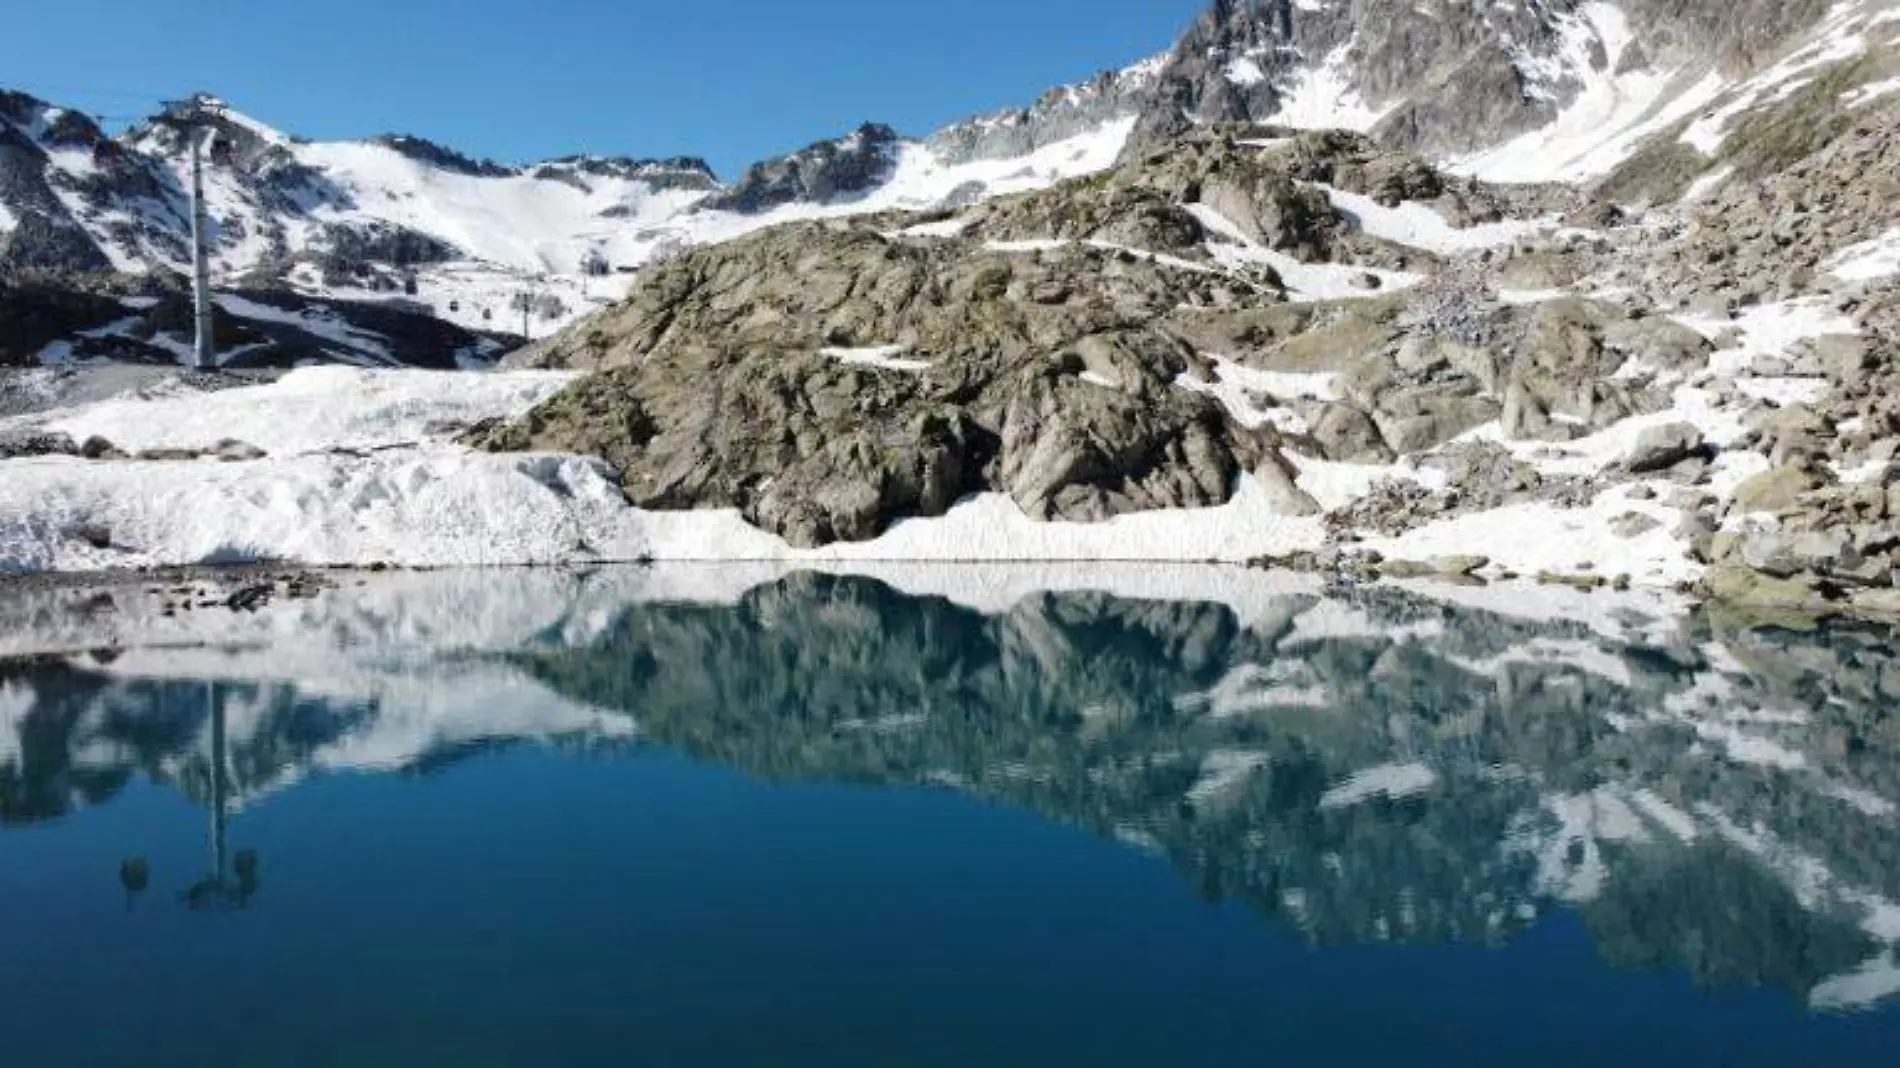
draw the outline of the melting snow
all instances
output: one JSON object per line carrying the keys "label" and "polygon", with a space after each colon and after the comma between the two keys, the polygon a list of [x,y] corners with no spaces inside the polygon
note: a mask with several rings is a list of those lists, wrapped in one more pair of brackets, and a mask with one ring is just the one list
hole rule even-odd
{"label": "melting snow", "polygon": [[1272,124],[1300,129],[1343,129],[1363,132],[1373,128],[1392,108],[1375,108],[1366,103],[1349,82],[1351,41],[1327,55],[1319,65],[1303,70],[1292,84],[1280,88],[1280,108],[1265,120]]}
{"label": "melting snow", "polygon": [[1335,376],[1329,373],[1296,373],[1253,370],[1222,356],[1210,356],[1215,368],[1216,380],[1210,383],[1185,373],[1176,380],[1176,386],[1215,397],[1236,421],[1251,430],[1270,423],[1288,434],[1306,433],[1306,422],[1286,405],[1260,406],[1257,402],[1261,396],[1281,401],[1306,398],[1330,399],[1334,396],[1332,383]]}
{"label": "melting snow", "polygon": [[[1225,506],[1129,514],[1098,524],[1031,520],[1004,494],[967,498],[942,518],[902,520],[877,540],[802,552],[745,523],[736,509],[668,513],[634,510],[599,462],[565,455],[485,455],[432,439],[432,425],[519,414],[572,378],[560,373],[458,374],[326,367],[295,371],[273,385],[161,400],[120,400],[56,414],[45,425],[81,438],[98,433],[127,449],[210,445],[227,436],[245,440],[273,455],[256,462],[99,462],[57,457],[5,461],[0,486],[0,571],[72,570],[275,559],[313,564],[492,565],[601,560],[997,561],[1016,560],[1231,561],[1318,547],[1324,536],[1318,518],[1284,516],[1253,476],[1243,476]],[[113,547],[100,549],[76,531],[110,530]]]}
{"label": "melting snow", "polygon": [[1716,155],[1727,136],[1730,124],[1743,113],[1756,106],[1785,99],[1810,81],[1813,71],[1852,58],[1865,50],[1868,42],[1858,29],[1861,13],[1857,4],[1837,3],[1810,40],[1780,61],[1737,88],[1726,103],[1702,116],[1684,130],[1680,138],[1706,155]]}
{"label": "melting snow", "polygon": [[1362,770],[1322,795],[1318,807],[1326,810],[1350,807],[1379,796],[1396,800],[1427,791],[1437,783],[1437,774],[1423,764],[1406,763],[1386,765]]}
{"label": "melting snow", "polygon": [[1865,282],[1900,274],[1900,227],[1888,231],[1880,236],[1841,250],[1828,262],[1828,270],[1837,277],[1847,281]]}
{"label": "melting snow", "polygon": [[[1558,18],[1561,37],[1559,69],[1582,82],[1576,97],[1552,122],[1501,145],[1448,164],[1448,170],[1496,182],[1572,181],[1607,173],[1633,153],[1644,138],[1674,124],[1714,100],[1728,84],[1713,73],[1690,84],[1688,71],[1657,72],[1644,69],[1615,73],[1633,39],[1623,11],[1606,2],[1584,4],[1574,15]],[[1592,61],[1599,48],[1608,61],[1601,68]]]}
{"label": "melting snow", "polygon": [[1900,77],[1894,77],[1869,83],[1843,94],[1841,98],[1843,102],[1853,107],[1863,106],[1889,94],[1900,92]]}
{"label": "melting snow", "polygon": [[[1208,231],[1227,240],[1220,242],[1210,241],[1207,248],[1216,262],[1230,269],[1239,271],[1251,266],[1262,265],[1272,268],[1289,290],[1292,299],[1305,302],[1365,297],[1377,293],[1404,289],[1421,282],[1421,276],[1412,273],[1326,263],[1307,264],[1283,253],[1265,248],[1252,241],[1236,224],[1204,203],[1185,206]],[[1361,282],[1366,278],[1377,279],[1377,287],[1368,287]]]}
{"label": "melting snow", "polygon": [[820,350],[821,354],[848,364],[900,371],[913,372],[927,370],[932,364],[928,361],[901,358],[902,354],[909,351],[909,346],[902,344],[863,348],[829,347]]}
{"label": "melting snow", "polygon": [[1321,185],[1335,206],[1354,220],[1367,235],[1445,255],[1511,244],[1520,238],[1554,227],[1558,220],[1531,221],[1509,220],[1461,228],[1454,226],[1441,215],[1423,204],[1408,201],[1396,207],[1387,207],[1364,195]]}

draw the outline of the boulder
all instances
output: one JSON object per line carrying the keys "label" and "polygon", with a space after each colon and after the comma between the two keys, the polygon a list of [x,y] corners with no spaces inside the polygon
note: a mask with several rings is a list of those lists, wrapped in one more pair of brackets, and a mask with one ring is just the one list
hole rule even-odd
{"label": "boulder", "polygon": [[1701,452],[1704,447],[1703,437],[1699,429],[1685,421],[1648,428],[1642,432],[1624,462],[1625,469],[1633,474],[1646,474],[1665,470]]}
{"label": "boulder", "polygon": [[245,442],[234,439],[222,439],[214,446],[210,455],[223,462],[244,462],[257,460],[268,456],[264,450]]}
{"label": "boulder", "polygon": [[1776,578],[1788,578],[1806,572],[1821,576],[1854,571],[1862,567],[1866,559],[1856,548],[1850,534],[1840,530],[1788,532],[1764,528],[1753,528],[1744,533],[1740,544],[1741,560],[1751,568]]}
{"label": "boulder", "polygon": [[1309,419],[1309,436],[1318,447],[1323,458],[1334,462],[1369,464],[1387,464],[1395,458],[1371,417],[1358,407],[1342,402],[1324,402]]}
{"label": "boulder", "polygon": [[126,453],[103,436],[94,435],[87,438],[80,447],[80,454],[88,459],[104,460],[126,459]]}
{"label": "boulder", "polygon": [[1803,495],[1827,484],[1829,478],[1817,468],[1801,464],[1783,464],[1751,477],[1738,486],[1732,498],[1731,511],[1736,514],[1758,513],[1782,513],[1797,507]]}
{"label": "boulder", "polygon": [[81,454],[80,447],[71,436],[63,433],[29,429],[25,430],[0,430],[0,460],[28,457],[55,455],[76,456]]}

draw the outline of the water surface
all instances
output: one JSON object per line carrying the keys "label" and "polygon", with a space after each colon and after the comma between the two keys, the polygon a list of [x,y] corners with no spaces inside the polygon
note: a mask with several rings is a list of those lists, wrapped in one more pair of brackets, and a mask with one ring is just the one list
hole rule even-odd
{"label": "water surface", "polygon": [[1748,633],[1599,602],[1523,606],[1502,595],[1381,589],[1343,593],[1238,571],[1062,576],[1041,593],[1034,575],[842,577],[668,570],[393,576],[255,612],[160,617],[136,595],[62,614],[14,594],[12,656],[0,666],[0,1043],[19,1065],[1597,1063],[1880,1064],[1900,1049],[1900,766],[1899,661],[1881,633]]}

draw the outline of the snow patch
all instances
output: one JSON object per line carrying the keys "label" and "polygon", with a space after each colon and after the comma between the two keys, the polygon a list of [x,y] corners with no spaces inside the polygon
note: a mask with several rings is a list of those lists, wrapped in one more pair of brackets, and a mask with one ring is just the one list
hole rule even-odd
{"label": "snow patch", "polygon": [[909,351],[909,346],[899,344],[864,348],[830,347],[820,349],[820,354],[836,359],[843,363],[898,371],[915,372],[926,370],[933,365],[928,361],[901,358],[904,353]]}
{"label": "snow patch", "polygon": [[1825,269],[1844,281],[1865,282],[1890,277],[1900,273],[1900,227],[1869,240],[1844,248],[1828,261]]}
{"label": "snow patch", "polygon": [[1322,185],[1323,189],[1336,208],[1353,219],[1362,231],[1371,236],[1444,255],[1508,245],[1519,239],[1556,227],[1556,218],[1537,221],[1509,220],[1461,228],[1454,226],[1437,212],[1421,203],[1407,202],[1390,208],[1364,195]]}
{"label": "snow patch", "polygon": [[1323,811],[1350,807],[1380,796],[1396,800],[1428,791],[1437,783],[1438,777],[1430,767],[1415,763],[1386,765],[1362,770],[1322,795],[1318,805]]}
{"label": "snow patch", "polygon": [[1363,132],[1371,129],[1391,110],[1391,106],[1373,108],[1350,84],[1350,41],[1328,54],[1319,64],[1303,69],[1291,84],[1279,87],[1280,107],[1265,122],[1297,129],[1342,129]]}
{"label": "snow patch", "polygon": [[[1243,272],[1249,267],[1264,266],[1272,268],[1289,290],[1289,296],[1297,302],[1358,298],[1408,288],[1422,281],[1422,275],[1375,268],[1345,266],[1329,263],[1307,264],[1283,253],[1260,246],[1233,222],[1205,204],[1192,204],[1185,207],[1208,231],[1225,240],[1208,242],[1208,251],[1215,261],[1228,269]],[[1369,287],[1362,282],[1369,277],[1377,284]]]}
{"label": "snow patch", "polygon": [[[578,377],[574,373],[537,371],[478,374],[408,370],[369,370],[328,366],[296,369],[268,385],[152,399],[117,399],[52,414],[43,425],[82,441],[96,434],[131,452],[160,448],[206,448],[225,438],[239,439],[273,454],[347,449],[372,450],[427,441],[431,425],[466,425],[486,417],[520,415]],[[1,427],[26,421],[0,421]]]}
{"label": "snow patch", "polygon": [[1842,102],[1852,107],[1860,107],[1871,103],[1880,98],[1900,91],[1900,77],[1893,77],[1868,83],[1841,95]]}

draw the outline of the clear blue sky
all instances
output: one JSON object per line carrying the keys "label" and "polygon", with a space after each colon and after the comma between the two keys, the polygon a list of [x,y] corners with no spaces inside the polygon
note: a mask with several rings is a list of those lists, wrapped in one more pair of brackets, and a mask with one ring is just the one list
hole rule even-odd
{"label": "clear blue sky", "polygon": [[875,119],[918,134],[968,113],[1028,102],[1043,89],[1162,50],[1209,0],[318,0],[5,0],[0,86],[19,88],[98,114],[145,114],[157,96],[208,88],[255,117],[292,132],[326,140],[398,131],[430,137],[472,154],[519,162],[584,150],[601,154],[705,156],[728,177],[744,164]]}

